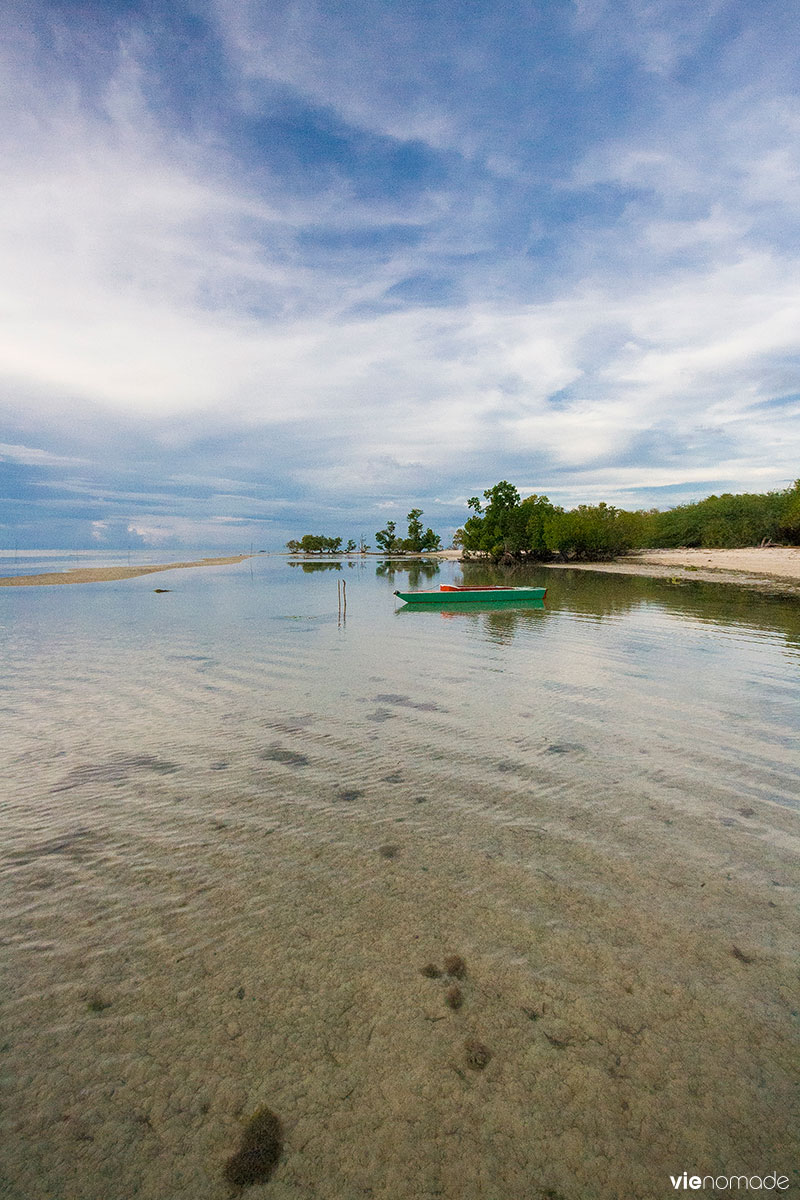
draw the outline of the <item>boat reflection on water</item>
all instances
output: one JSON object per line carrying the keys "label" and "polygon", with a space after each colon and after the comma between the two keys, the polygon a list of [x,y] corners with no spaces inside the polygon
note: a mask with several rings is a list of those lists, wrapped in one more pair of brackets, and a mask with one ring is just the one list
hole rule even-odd
{"label": "boat reflection on water", "polygon": [[491,643],[510,644],[518,633],[541,621],[542,615],[548,611],[543,598],[524,601],[510,602],[486,600],[469,604],[409,605],[401,605],[396,611],[395,616],[426,614],[430,618],[437,618],[450,622],[466,622],[481,633]]}

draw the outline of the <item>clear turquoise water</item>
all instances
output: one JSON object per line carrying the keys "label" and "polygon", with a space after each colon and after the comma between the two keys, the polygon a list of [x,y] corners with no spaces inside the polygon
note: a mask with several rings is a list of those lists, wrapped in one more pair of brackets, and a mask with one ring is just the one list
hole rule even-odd
{"label": "clear turquoise water", "polygon": [[[727,587],[540,569],[513,578],[548,586],[546,608],[416,612],[397,604],[392,591],[461,579],[460,565],[395,570],[376,562],[296,564],[262,555],[232,567],[186,570],[106,584],[0,590],[4,912],[8,1156],[4,1196],[225,1196],[221,1171],[248,1113],[266,1103],[284,1119],[287,1146],[264,1196],[644,1196],[668,1194],[667,1170],[764,1171],[797,1162],[790,1080],[797,1015],[789,999],[796,928],[800,605]],[[462,952],[470,968],[462,1009],[451,1011],[420,966]],[[469,1036],[491,1045],[493,1059],[480,1074],[461,1061]],[[500,574],[466,566],[467,580],[493,583]],[[347,582],[347,616],[339,614],[337,582]]]}

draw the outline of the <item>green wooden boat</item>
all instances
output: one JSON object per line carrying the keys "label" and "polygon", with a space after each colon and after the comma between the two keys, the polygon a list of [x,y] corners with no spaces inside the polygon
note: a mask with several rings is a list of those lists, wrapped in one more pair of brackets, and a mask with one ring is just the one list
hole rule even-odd
{"label": "green wooden boat", "polygon": [[505,602],[533,602],[540,603],[544,601],[547,589],[543,587],[528,587],[481,586],[473,587],[453,585],[441,585],[439,589],[404,593],[397,590],[393,594],[408,604],[417,605],[436,605],[465,604]]}

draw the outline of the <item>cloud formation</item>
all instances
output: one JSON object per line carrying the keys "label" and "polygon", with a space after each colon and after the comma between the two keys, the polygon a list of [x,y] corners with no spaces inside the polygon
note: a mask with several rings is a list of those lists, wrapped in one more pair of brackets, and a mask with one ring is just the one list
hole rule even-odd
{"label": "cloud formation", "polygon": [[502,478],[566,504],[601,498],[630,507],[675,503],[714,491],[780,488],[796,478],[800,438],[797,347],[800,324],[800,107],[789,0],[768,0],[756,11],[742,0],[565,0],[549,5],[367,0],[344,5],[316,0],[208,0],[204,3],[33,3],[4,17],[0,242],[6,267],[0,279],[0,471],[4,500],[0,537],[27,545],[122,545],[126,539],[226,548],[255,540],[273,547],[309,528],[355,536],[418,504],[443,532],[463,521],[465,499]]}

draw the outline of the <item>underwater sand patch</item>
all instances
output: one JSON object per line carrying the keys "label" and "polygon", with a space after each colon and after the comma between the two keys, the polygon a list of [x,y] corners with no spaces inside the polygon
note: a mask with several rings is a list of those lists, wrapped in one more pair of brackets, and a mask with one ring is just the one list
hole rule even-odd
{"label": "underwater sand patch", "polygon": [[350,789],[339,789],[335,794],[335,799],[342,802],[354,802],[361,798],[364,794],[363,790],[355,788]]}
{"label": "underwater sand patch", "polygon": [[481,1071],[485,1069],[492,1057],[492,1053],[487,1046],[476,1039],[468,1039],[464,1045],[467,1066],[476,1071]]}
{"label": "underwater sand patch", "polygon": [[227,1160],[224,1170],[224,1177],[234,1190],[234,1194],[252,1185],[266,1183],[274,1172],[283,1151],[283,1132],[281,1122],[277,1115],[268,1108],[262,1108],[255,1113],[244,1130],[239,1151]]}
{"label": "underwater sand patch", "polygon": [[260,756],[261,760],[272,761],[288,766],[296,767],[308,765],[309,761],[308,757],[303,753],[287,749],[277,746],[273,746],[262,752]]}
{"label": "underwater sand patch", "polygon": [[459,955],[447,955],[444,960],[444,972],[455,979],[464,979],[467,974],[467,968],[466,963],[463,957]]}
{"label": "underwater sand patch", "polygon": [[410,708],[418,711],[429,712],[447,712],[442,707],[433,702],[419,702],[415,701],[410,697],[398,694],[386,693],[381,693],[373,697],[374,702],[389,704],[400,707]]}
{"label": "underwater sand patch", "polygon": [[17,851],[9,851],[5,857],[10,861],[19,865],[26,865],[41,857],[57,856],[61,855],[75,859],[80,859],[97,840],[96,834],[91,830],[84,828],[79,828],[62,836],[37,843]]}
{"label": "underwater sand patch", "polygon": [[464,996],[462,990],[457,984],[453,984],[445,994],[445,1002],[449,1008],[456,1011],[462,1007],[464,1002]]}
{"label": "underwater sand patch", "polygon": [[96,783],[116,783],[124,781],[131,772],[146,771],[163,775],[176,773],[181,769],[177,764],[154,755],[145,754],[113,759],[105,763],[88,764],[74,768],[67,774],[61,782],[50,789],[51,793],[57,793]]}

